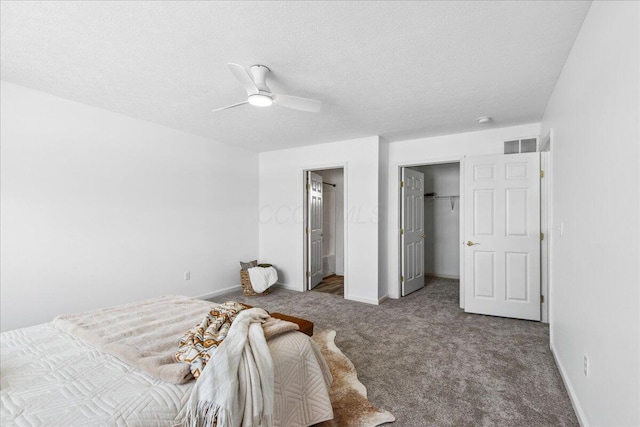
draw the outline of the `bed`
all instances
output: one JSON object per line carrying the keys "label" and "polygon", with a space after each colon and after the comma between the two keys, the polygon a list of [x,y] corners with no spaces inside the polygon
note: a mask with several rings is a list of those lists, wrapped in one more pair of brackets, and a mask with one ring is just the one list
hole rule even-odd
{"label": "bed", "polygon": [[[128,426],[172,426],[176,424],[178,414],[188,399],[194,381],[177,384],[154,377],[120,358],[87,342],[92,340],[82,335],[82,330],[65,325],[66,317],[53,322],[1,333],[0,410],[0,424],[24,426],[80,426],[105,425]],[[330,379],[324,360],[310,338],[299,332],[288,332],[268,340],[268,345],[274,360],[275,390],[274,425],[284,427],[309,426],[332,418],[333,414],[327,390]],[[159,299],[151,300],[158,308],[152,316],[160,316],[166,324],[181,332],[175,338],[176,344],[182,333],[200,320],[213,303],[184,297],[162,297],[178,299],[181,304],[164,304]],[[137,303],[116,307],[136,315],[141,324],[153,323]],[[104,318],[112,308],[81,314]],[[114,320],[104,326],[105,330],[114,327]]]}

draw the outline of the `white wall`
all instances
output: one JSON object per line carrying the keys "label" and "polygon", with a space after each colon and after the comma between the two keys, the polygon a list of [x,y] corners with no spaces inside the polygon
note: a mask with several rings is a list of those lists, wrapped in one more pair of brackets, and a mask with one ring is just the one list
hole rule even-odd
{"label": "white wall", "polygon": [[325,187],[322,194],[323,212],[323,226],[322,230],[323,246],[323,256],[331,255],[335,256],[336,223],[336,191],[332,186],[323,185]]}
{"label": "white wall", "polygon": [[378,160],[379,142],[377,136],[346,141],[260,153],[260,260],[274,264],[279,270],[279,283],[288,288],[301,291],[305,288],[303,265],[304,251],[303,215],[304,171],[344,166],[344,186],[347,202],[345,213],[346,252],[345,257],[345,298],[364,302],[378,303]]}
{"label": "white wall", "polygon": [[[551,345],[568,389],[583,425],[600,426],[640,426],[640,341],[639,204],[640,197],[639,64],[639,2],[593,2],[551,97],[542,121],[542,134],[553,128],[551,153],[553,168],[553,215],[550,323]],[[583,374],[583,355],[589,357],[589,376]],[[564,224],[564,236],[559,235],[559,225]]]}
{"label": "white wall", "polygon": [[540,125],[536,123],[525,125],[492,129],[474,132],[395,142],[389,144],[389,157],[387,207],[386,211],[389,224],[387,228],[386,244],[379,249],[387,254],[387,276],[389,297],[398,299],[400,295],[399,272],[399,231],[400,227],[399,212],[399,197],[400,167],[437,163],[442,163],[461,160],[465,156],[476,156],[503,153],[504,141],[520,137],[537,136],[540,130]]}
{"label": "white wall", "polygon": [[[238,285],[238,260],[255,258],[258,251],[258,157],[256,153],[234,148],[161,126],[59,98],[9,83],[1,82],[1,249],[1,322],[2,331],[48,321],[58,314],[82,311],[165,294],[202,295]],[[185,271],[191,271],[191,281],[183,281]]]}
{"label": "white wall", "polygon": [[[424,243],[425,273],[432,276],[450,278],[459,278],[460,266],[460,198],[453,198],[453,210],[450,198],[443,198],[437,199],[425,198],[424,202],[425,236]],[[440,196],[460,195],[460,163],[445,163],[412,168],[424,174],[425,194],[436,192]]]}

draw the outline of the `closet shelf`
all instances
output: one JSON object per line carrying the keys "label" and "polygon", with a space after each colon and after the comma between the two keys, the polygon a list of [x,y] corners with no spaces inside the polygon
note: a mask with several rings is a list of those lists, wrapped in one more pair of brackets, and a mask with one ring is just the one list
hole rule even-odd
{"label": "closet shelf", "polygon": [[455,199],[461,197],[458,195],[441,196],[433,195],[429,195],[425,194],[425,200],[432,199],[449,199],[451,204],[451,210],[453,213],[455,205],[454,200]]}

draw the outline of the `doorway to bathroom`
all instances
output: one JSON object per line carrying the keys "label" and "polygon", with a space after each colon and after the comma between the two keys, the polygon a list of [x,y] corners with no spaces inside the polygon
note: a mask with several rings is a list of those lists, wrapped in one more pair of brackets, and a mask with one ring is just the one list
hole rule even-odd
{"label": "doorway to bathroom", "polygon": [[344,168],[333,168],[318,170],[306,171],[305,176],[307,193],[305,222],[307,289],[310,290],[344,296],[345,292],[344,267],[344,247],[345,241],[344,204]]}

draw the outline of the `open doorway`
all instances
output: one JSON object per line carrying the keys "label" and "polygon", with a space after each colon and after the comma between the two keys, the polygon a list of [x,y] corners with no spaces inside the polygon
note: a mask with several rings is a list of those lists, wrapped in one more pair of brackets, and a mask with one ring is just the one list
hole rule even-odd
{"label": "open doorway", "polygon": [[425,276],[459,280],[460,264],[459,256],[460,214],[459,192],[460,188],[460,163],[445,163],[439,164],[422,166],[418,169],[425,175],[425,187],[424,206],[425,236],[430,236],[429,240],[425,237]]}
{"label": "open doorway", "polygon": [[312,170],[305,173],[306,202],[305,227],[305,245],[306,252],[305,260],[306,266],[307,289],[341,296],[345,296],[344,263],[345,226],[344,221],[344,168],[333,168],[332,169]]}
{"label": "open doorway", "polygon": [[402,203],[404,210],[401,214],[402,222],[402,292],[403,296],[422,288],[435,281],[446,281],[449,285],[459,287],[460,271],[460,162],[452,162],[406,167],[403,171],[403,196],[406,200]]}

